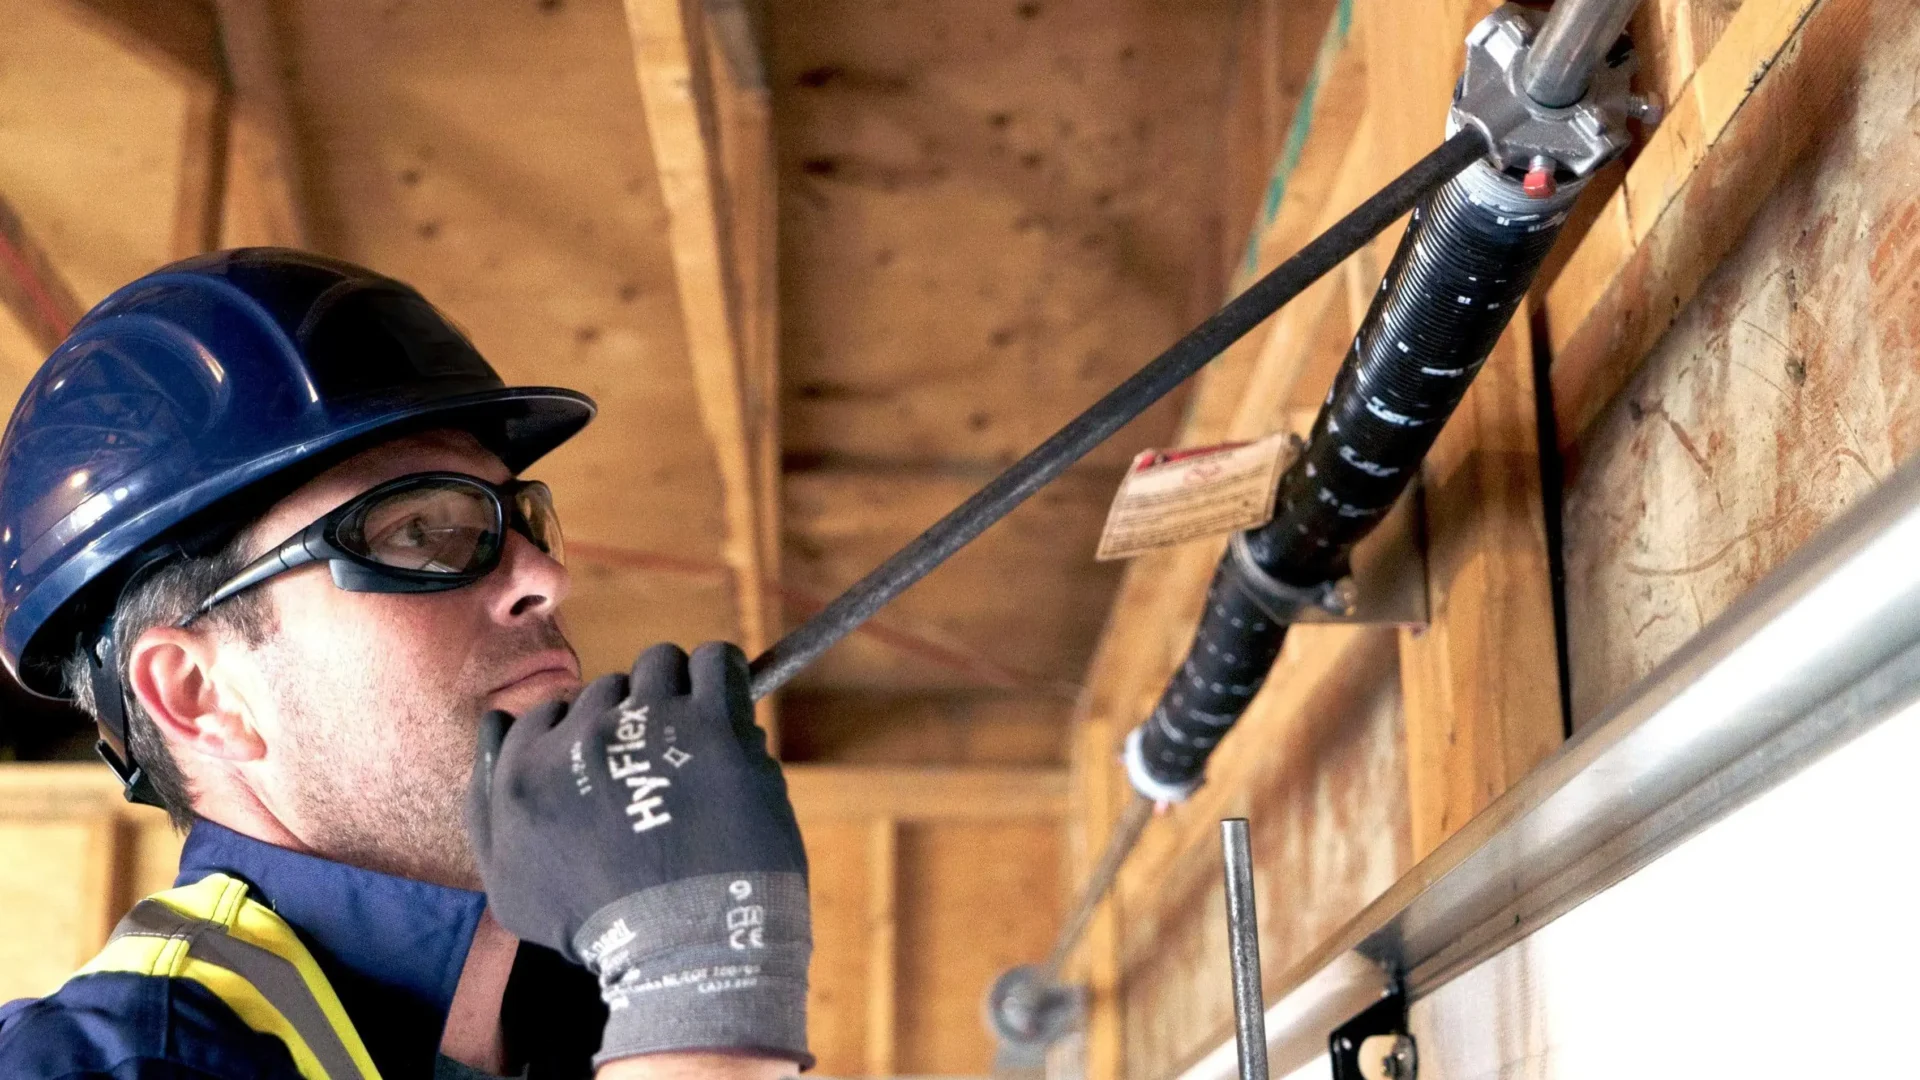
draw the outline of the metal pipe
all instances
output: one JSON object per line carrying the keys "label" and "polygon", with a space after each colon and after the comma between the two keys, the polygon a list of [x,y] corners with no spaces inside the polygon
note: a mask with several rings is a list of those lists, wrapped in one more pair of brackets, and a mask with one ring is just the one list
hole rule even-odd
{"label": "metal pipe", "polygon": [[[1379,997],[1399,972],[1410,1000],[1421,998],[1548,923],[1920,698],[1920,532],[1920,461],[1910,463],[1811,539],[1574,738],[1463,827],[1281,980],[1282,993],[1265,1015],[1271,1065],[1283,1075],[1324,1052],[1327,1032]],[[1231,1080],[1236,1049],[1224,1042],[1181,1076],[1179,1080]]]}
{"label": "metal pipe", "polygon": [[1638,0],[1558,0],[1531,46],[1522,69],[1522,88],[1535,102],[1555,109],[1577,104],[1585,94],[1589,78],[1621,36]]}
{"label": "metal pipe", "polygon": [[1269,1080],[1253,867],[1248,822],[1246,818],[1234,818],[1221,821],[1223,872],[1228,923],[1228,938],[1235,1017],[1235,1042],[1240,1080]]}
{"label": "metal pipe", "polygon": [[1154,803],[1134,793],[1111,832],[1101,857],[1086,882],[1047,959],[1039,970],[1036,982],[1041,987],[1052,986],[1059,982],[1066,963],[1091,921],[1093,914],[1116,880],[1121,867],[1136,845],[1152,817]]}
{"label": "metal pipe", "polygon": [[1480,135],[1464,129],[1438,147],[1094,404],[753,661],[752,696],[757,700],[773,692],[889,602],[1165,395],[1411,209],[1415,203],[1481,157],[1488,148]]}

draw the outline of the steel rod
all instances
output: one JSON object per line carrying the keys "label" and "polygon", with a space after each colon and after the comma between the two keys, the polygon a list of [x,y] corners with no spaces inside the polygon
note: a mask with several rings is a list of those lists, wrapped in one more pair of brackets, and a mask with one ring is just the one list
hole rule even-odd
{"label": "steel rod", "polygon": [[1523,90],[1538,103],[1556,109],[1576,104],[1584,95],[1591,75],[1622,34],[1638,0],[1558,0],[1529,50],[1522,72]]}
{"label": "steel rod", "polygon": [[1116,880],[1121,867],[1134,848],[1153,814],[1154,803],[1135,793],[1109,835],[1106,847],[1084,886],[1048,957],[1038,972],[1035,984],[1042,987],[1052,986],[1058,983],[1067,960],[1090,924],[1093,914]]}
{"label": "steel rod", "polygon": [[1228,927],[1228,940],[1233,993],[1239,1080],[1269,1080],[1256,902],[1248,821],[1244,818],[1232,818],[1221,821],[1223,868]]}
{"label": "steel rod", "polygon": [[754,660],[752,690],[755,700],[772,693],[885,605],[1201,368],[1325,274],[1333,270],[1426,195],[1483,155],[1487,146],[1469,128],[1454,135],[1087,409]]}

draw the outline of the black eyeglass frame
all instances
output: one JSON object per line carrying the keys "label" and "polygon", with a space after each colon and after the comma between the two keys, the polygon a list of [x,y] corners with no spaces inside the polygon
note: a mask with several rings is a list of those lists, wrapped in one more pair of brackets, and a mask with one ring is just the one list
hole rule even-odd
{"label": "black eyeglass frame", "polygon": [[[518,532],[550,556],[550,546],[538,536],[520,507],[521,495],[532,492],[546,503],[554,529],[550,490],[540,481],[512,480],[500,485],[466,473],[438,471],[408,474],[380,484],[336,507],[236,573],[176,625],[183,628],[227,600],[289,571],[315,562],[327,562],[334,586],[346,591],[395,594],[428,593],[454,590],[479,581],[498,567],[506,546],[508,529]],[[364,514],[389,496],[428,486],[466,487],[486,495],[493,511],[492,534],[497,538],[472,569],[461,571],[414,570],[383,563],[357,551],[342,541],[343,533],[360,525]]]}

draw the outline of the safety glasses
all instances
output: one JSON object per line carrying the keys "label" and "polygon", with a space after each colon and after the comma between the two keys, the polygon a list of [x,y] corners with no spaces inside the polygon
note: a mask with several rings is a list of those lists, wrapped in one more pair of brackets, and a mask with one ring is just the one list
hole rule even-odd
{"label": "safety glasses", "polygon": [[556,561],[563,558],[562,538],[548,487],[538,481],[512,481],[498,485],[460,472],[426,472],[399,477],[368,490],[312,523],[224,583],[179,625],[183,627],[234,596],[300,566],[316,562],[328,563],[334,585],[349,592],[422,593],[452,590],[480,580],[499,565],[508,528],[520,533]]}

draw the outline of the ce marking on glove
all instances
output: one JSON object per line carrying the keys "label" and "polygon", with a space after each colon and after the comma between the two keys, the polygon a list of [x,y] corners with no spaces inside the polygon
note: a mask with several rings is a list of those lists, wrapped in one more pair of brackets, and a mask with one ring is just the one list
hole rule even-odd
{"label": "ce marking on glove", "polygon": [[751,882],[741,879],[730,883],[729,892],[737,904],[726,912],[729,947],[735,950],[757,949],[765,947],[764,936],[765,908],[761,905],[743,903],[752,897],[753,889]]}

